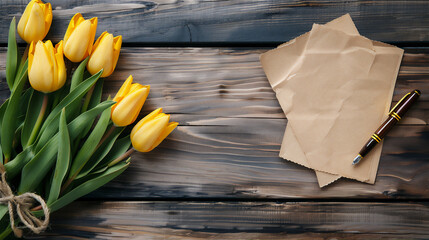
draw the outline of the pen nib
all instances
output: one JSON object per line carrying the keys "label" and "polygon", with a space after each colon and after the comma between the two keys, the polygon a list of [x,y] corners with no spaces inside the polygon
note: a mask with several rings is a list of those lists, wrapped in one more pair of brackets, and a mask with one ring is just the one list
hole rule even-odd
{"label": "pen nib", "polygon": [[353,161],[352,165],[354,165],[358,163],[359,163],[359,161],[363,158],[361,157],[363,156],[359,155],[355,157]]}

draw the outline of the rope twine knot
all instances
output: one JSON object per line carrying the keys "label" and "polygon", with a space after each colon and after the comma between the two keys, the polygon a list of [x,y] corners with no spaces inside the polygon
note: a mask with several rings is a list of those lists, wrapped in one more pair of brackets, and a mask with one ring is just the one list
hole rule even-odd
{"label": "rope twine knot", "polygon": [[[22,229],[21,229],[15,225],[15,211],[18,216],[20,221],[29,229],[34,233],[38,234],[46,229],[49,223],[49,218],[50,212],[48,207],[46,203],[42,197],[34,193],[29,192],[19,195],[14,195],[11,189],[6,180],[6,173],[4,165],[0,164],[0,172],[1,176],[0,187],[0,203],[7,204],[8,206],[11,227],[16,237],[22,237]],[[43,221],[34,215],[31,209],[35,200],[40,203],[45,217]]]}

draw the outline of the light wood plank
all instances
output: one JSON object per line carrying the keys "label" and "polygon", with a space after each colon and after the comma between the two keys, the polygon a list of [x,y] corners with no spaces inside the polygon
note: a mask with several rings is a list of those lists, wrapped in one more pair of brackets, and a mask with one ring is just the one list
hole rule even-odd
{"label": "light wood plank", "polygon": [[[349,12],[354,19],[361,34],[372,39],[391,42],[404,41],[429,41],[429,2],[425,1],[347,1],[343,0],[327,1],[320,0],[310,1],[291,0],[287,1],[240,0],[228,1],[174,1],[158,0],[154,1],[116,0],[97,0],[81,1],[52,0],[54,25],[46,38],[57,42],[63,37],[70,19],[75,13],[80,12],[87,18],[98,17],[99,21],[97,36],[106,31],[123,35],[125,42],[132,43],[238,43],[285,42],[310,30],[313,23],[324,23]],[[0,43],[6,43],[9,24],[13,16],[19,17],[24,10],[27,0],[2,0],[0,4],[0,32],[5,33],[0,35]]]}
{"label": "light wood plank", "polygon": [[51,239],[65,238],[134,239],[332,239],[426,239],[429,235],[429,206],[427,202],[421,203],[355,203],[333,202],[291,202],[283,203],[261,202],[126,202],[77,202],[53,214],[51,229],[41,236]]}
{"label": "light wood plank", "polygon": [[[151,92],[144,108],[142,116],[157,107],[164,107],[165,112],[172,114],[171,119],[180,122],[178,129],[153,152],[146,154],[135,154],[130,169],[115,181],[87,198],[177,198],[183,197],[206,198],[327,198],[335,197],[354,198],[429,198],[429,179],[425,171],[429,169],[428,128],[429,68],[428,49],[409,49],[405,55],[393,99],[398,101],[404,93],[418,87],[423,93],[420,103],[407,115],[412,124],[401,125],[386,139],[376,184],[372,185],[343,180],[323,190],[319,189],[313,172],[307,169],[279,158],[278,153],[287,121],[263,72],[258,61],[259,55],[268,49],[190,48],[124,48],[116,72],[105,80],[105,95],[114,95],[128,75],[132,74],[137,82],[151,85]],[[4,80],[4,47],[0,57],[0,74]]]}
{"label": "light wood plank", "polygon": [[[156,107],[163,107],[166,112],[217,117],[262,118],[268,118],[285,119],[284,115],[260,65],[259,55],[270,48],[255,49],[243,48],[123,48],[121,53],[117,67],[113,75],[105,79],[104,96],[114,95],[126,78],[132,73],[136,82],[151,85],[151,91],[145,106],[142,116]],[[427,82],[429,78],[429,48],[423,48],[415,49],[411,48],[406,50],[399,74],[393,98],[393,104],[397,102],[405,93],[415,88],[420,89],[423,93],[418,103],[407,113],[408,123],[415,124],[426,124],[429,120],[429,86]],[[5,70],[6,48],[0,48],[0,80],[0,98],[3,102],[9,95],[5,81]],[[68,69],[70,73],[78,65],[74,64],[68,64]]]}

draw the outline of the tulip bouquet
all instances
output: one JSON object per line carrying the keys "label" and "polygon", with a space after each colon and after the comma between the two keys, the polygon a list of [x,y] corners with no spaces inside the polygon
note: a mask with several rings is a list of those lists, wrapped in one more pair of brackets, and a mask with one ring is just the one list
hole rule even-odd
{"label": "tulip bouquet", "polygon": [[[49,213],[57,210],[107,183],[120,174],[128,167],[131,153],[135,150],[142,152],[149,152],[162,142],[174,129],[179,123],[169,121],[169,115],[163,113],[161,108],[157,109],[138,122],[132,129],[127,129],[137,118],[150,90],[150,86],[133,83],[133,77],[129,76],[113,99],[101,101],[103,82],[103,78],[112,74],[116,66],[123,38],[105,32],[94,42],[98,18],[86,20],[78,13],[71,19],[63,40],[54,46],[51,41],[42,41],[49,30],[52,20],[52,9],[49,3],[45,4],[39,0],[32,0],[27,6],[16,27],[15,17],[10,23],[6,64],[6,80],[12,95],[0,107],[0,228],[0,240],[14,232],[15,236],[21,237],[23,228],[38,234],[45,229],[49,222]],[[23,55],[19,56],[16,38],[16,29],[21,38],[29,44]],[[76,66],[71,76],[71,80],[67,79],[66,65]],[[64,56],[73,63],[67,64]]]}

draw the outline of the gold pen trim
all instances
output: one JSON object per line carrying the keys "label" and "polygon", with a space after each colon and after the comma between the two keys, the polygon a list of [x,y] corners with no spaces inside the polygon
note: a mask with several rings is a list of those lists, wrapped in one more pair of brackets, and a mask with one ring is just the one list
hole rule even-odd
{"label": "gold pen trim", "polygon": [[416,90],[413,91],[420,96],[421,94]]}
{"label": "gold pen trim", "polygon": [[380,141],[381,141],[381,139],[376,133],[372,134]]}
{"label": "gold pen trim", "polygon": [[390,115],[396,119],[398,121],[402,120],[401,119],[401,118],[397,113],[392,111],[390,114]]}
{"label": "gold pen trim", "polygon": [[379,137],[375,134],[370,137],[375,140],[375,142],[376,140],[378,144],[380,142]]}
{"label": "gold pen trim", "polygon": [[[394,107],[390,110],[389,114],[390,114],[395,111],[395,110],[398,106],[406,97],[412,93],[413,92],[410,92],[408,93],[401,98]],[[414,92],[416,92],[418,94],[415,90]]]}

